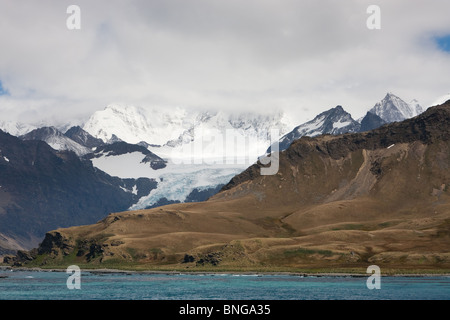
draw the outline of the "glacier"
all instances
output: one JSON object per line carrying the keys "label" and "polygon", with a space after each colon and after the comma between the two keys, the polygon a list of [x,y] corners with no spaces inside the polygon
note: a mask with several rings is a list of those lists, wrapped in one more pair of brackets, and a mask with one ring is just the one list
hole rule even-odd
{"label": "glacier", "polygon": [[123,179],[130,178],[139,178],[144,177],[156,180],[158,184],[156,189],[152,190],[149,195],[140,198],[140,200],[128,209],[133,210],[143,209],[157,203],[160,199],[165,198],[170,201],[175,201],[184,202],[186,198],[194,189],[203,190],[219,185],[228,183],[234,176],[244,170],[248,165],[247,163],[223,164],[208,164],[204,162],[199,164],[179,164],[183,160],[173,161],[169,160],[166,167],[161,169],[156,170],[152,169],[148,163],[141,162],[145,156],[139,152],[134,152],[120,155],[110,155],[106,154],[99,157],[91,159],[94,166],[112,176],[116,176]]}
{"label": "glacier", "polygon": [[148,108],[125,105],[109,105],[104,110],[95,112],[82,128],[95,137],[107,142],[114,136],[128,143],[144,145],[150,151],[168,162],[166,167],[155,170],[142,161],[145,156],[139,152],[116,155],[103,154],[90,160],[94,166],[111,175],[123,178],[138,178],[143,177],[153,179],[158,183],[157,188],[152,190],[149,195],[140,198],[138,202],[129,209],[133,210],[143,209],[157,204],[160,199],[183,202],[190,193],[195,190],[200,191],[210,189],[227,183],[235,176],[257,161],[260,156],[264,156],[268,147],[279,140],[279,134],[285,134],[293,127],[284,113],[277,111],[260,114],[256,113],[233,114],[220,111],[189,111],[180,107],[168,110],[163,108]]}
{"label": "glacier", "polygon": [[152,190],[149,195],[143,197],[134,205],[129,210],[139,210],[156,204],[161,199],[165,198],[170,201],[176,201],[183,202],[194,189],[203,190],[222,184],[228,183],[234,176],[242,171],[243,167],[234,167],[230,166],[224,167],[218,167],[214,165],[207,166],[203,165],[195,165],[181,166],[177,165],[170,169],[171,165],[168,165],[169,169],[165,172],[161,172],[158,177],[158,187]]}

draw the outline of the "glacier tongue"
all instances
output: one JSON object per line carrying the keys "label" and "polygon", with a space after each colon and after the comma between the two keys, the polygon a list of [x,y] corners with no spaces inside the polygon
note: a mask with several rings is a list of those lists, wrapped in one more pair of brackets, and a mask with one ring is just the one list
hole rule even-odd
{"label": "glacier tongue", "polygon": [[243,170],[248,167],[248,163],[220,164],[208,164],[205,162],[199,164],[189,163],[178,164],[185,160],[172,161],[168,161],[166,168],[154,170],[147,164],[142,162],[144,155],[139,152],[134,152],[118,155],[111,155],[105,154],[92,160],[93,165],[103,171],[110,175],[122,178],[139,178],[143,177],[157,180],[157,189],[153,189],[149,195],[143,197],[134,205],[129,209],[134,210],[143,209],[157,203],[160,199],[165,198],[170,201],[176,201],[183,202],[190,193],[195,189],[201,190],[211,188],[219,185],[228,183],[230,179]]}
{"label": "glacier tongue", "polygon": [[210,188],[219,185],[228,183],[234,176],[242,171],[243,167],[232,167],[234,166],[219,167],[215,165],[192,165],[182,166],[169,164],[164,172],[159,172],[158,183],[158,187],[152,190],[148,196],[143,197],[134,205],[129,210],[134,210],[143,209],[154,205],[164,198],[170,201],[175,201],[184,202],[190,193],[195,189],[201,190]]}

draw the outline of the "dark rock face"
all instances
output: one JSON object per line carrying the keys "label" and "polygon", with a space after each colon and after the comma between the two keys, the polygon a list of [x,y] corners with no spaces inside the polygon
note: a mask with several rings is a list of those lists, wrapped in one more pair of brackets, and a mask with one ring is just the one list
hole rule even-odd
{"label": "dark rock face", "polygon": [[44,239],[40,245],[38,249],[38,254],[48,254],[52,253],[56,255],[59,253],[54,252],[55,248],[60,248],[63,253],[67,255],[73,249],[73,245],[57,231],[47,232]]}
{"label": "dark rock face", "polygon": [[187,254],[186,253],[183,259],[182,263],[191,263],[195,261],[195,257],[191,255]]}
{"label": "dark rock face", "polygon": [[372,130],[380,127],[385,124],[386,124],[386,121],[385,121],[377,115],[370,112],[367,112],[366,116],[362,119],[361,124],[360,132],[363,132]]}
{"label": "dark rock face", "polygon": [[117,182],[120,186],[120,181],[124,181],[122,186],[130,192],[132,192],[134,187],[136,187],[137,191],[137,193],[134,198],[135,198],[136,203],[141,197],[149,195],[150,192],[157,187],[157,182],[153,179],[143,177],[136,179],[127,178],[129,179],[125,179],[115,178],[119,181]]}
{"label": "dark rock face", "polygon": [[20,267],[27,263],[36,259],[38,253],[38,249],[35,248],[29,251],[19,250],[17,251],[15,256],[5,256],[3,260],[3,263],[14,266],[19,267]]}
{"label": "dark rock face", "polygon": [[205,201],[210,197],[214,195],[218,192],[220,191],[223,186],[224,185],[220,185],[206,189],[201,190],[197,189],[197,188],[191,191],[191,192],[186,198],[184,202],[194,202]]}
{"label": "dark rock face", "polygon": [[217,266],[222,261],[222,257],[220,253],[216,252],[212,252],[204,255],[201,257],[200,257],[196,263],[197,266],[202,265],[208,265]]}

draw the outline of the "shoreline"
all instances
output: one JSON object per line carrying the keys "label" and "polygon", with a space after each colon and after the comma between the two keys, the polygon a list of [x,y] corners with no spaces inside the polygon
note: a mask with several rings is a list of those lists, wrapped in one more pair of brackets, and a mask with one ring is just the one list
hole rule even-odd
{"label": "shoreline", "polygon": [[[277,276],[275,275],[286,276],[313,277],[367,277],[371,275],[370,273],[332,272],[311,272],[289,271],[211,271],[161,270],[130,270],[107,268],[101,268],[85,269],[81,268],[81,272],[87,272],[95,274],[137,274],[135,275],[144,274],[180,275],[232,275],[255,276]],[[66,269],[62,268],[54,268],[22,267],[0,266],[0,272],[5,271],[54,272],[66,272]],[[397,273],[380,275],[386,277],[450,277],[450,273],[433,273],[425,272],[423,273]]]}

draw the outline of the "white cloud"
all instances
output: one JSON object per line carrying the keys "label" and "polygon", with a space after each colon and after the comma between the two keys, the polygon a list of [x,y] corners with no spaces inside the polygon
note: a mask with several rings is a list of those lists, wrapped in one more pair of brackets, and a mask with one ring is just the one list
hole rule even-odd
{"label": "white cloud", "polygon": [[0,41],[2,45],[0,64],[0,80],[10,96],[0,96],[1,117],[29,119],[50,118],[63,122],[70,117],[83,117],[114,102],[129,104],[204,107],[234,110],[280,108],[296,114],[300,123],[322,111],[340,104],[357,118],[390,90],[406,100],[416,98],[425,106],[449,91],[450,54],[439,51],[432,37],[450,33],[450,2],[445,0],[419,1],[376,1],[381,9],[381,30],[366,29],[367,8],[373,1],[362,1],[226,0],[163,0],[115,2],[107,1],[76,1],[81,9],[81,30],[66,29],[67,8],[73,1],[24,1],[2,0],[0,15]]}

